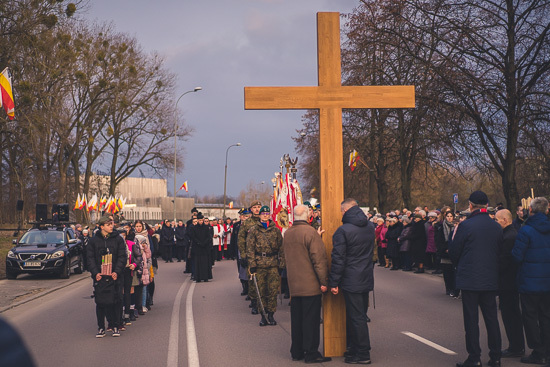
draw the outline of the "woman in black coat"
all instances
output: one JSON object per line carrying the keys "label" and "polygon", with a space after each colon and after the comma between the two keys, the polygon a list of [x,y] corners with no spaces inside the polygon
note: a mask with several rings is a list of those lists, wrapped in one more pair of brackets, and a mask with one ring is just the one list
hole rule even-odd
{"label": "woman in black coat", "polygon": [[427,240],[424,222],[419,214],[415,214],[410,231],[402,240],[410,240],[410,251],[413,261],[416,265],[417,269],[414,273],[424,273],[424,269],[423,266],[425,261]]}
{"label": "woman in black coat", "polygon": [[443,276],[446,290],[446,294],[452,297],[458,297],[460,291],[456,289],[455,282],[455,269],[449,257],[448,250],[448,243],[454,230],[454,215],[451,210],[442,213],[443,220],[436,223],[434,227],[435,231],[434,237],[437,248],[437,254],[441,261],[440,265],[443,272]]}
{"label": "woman in black coat", "polygon": [[392,266],[389,270],[398,270],[400,266],[399,265],[399,253],[400,245],[398,242],[398,238],[401,234],[403,228],[403,224],[396,219],[398,218],[391,218],[391,224],[386,233],[385,238],[387,242],[387,246],[386,255],[391,260]]}

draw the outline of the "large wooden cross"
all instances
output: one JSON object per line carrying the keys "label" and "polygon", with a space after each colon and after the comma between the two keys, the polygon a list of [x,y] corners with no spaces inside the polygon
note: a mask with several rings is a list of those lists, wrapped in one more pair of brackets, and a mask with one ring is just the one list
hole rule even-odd
{"label": "large wooden cross", "polygon": [[[344,162],[342,134],[342,109],[389,108],[415,108],[414,86],[341,86],[340,13],[317,13],[318,43],[318,86],[306,87],[245,87],[245,109],[318,109],[320,122],[319,130],[320,138],[320,201],[322,205],[322,225],[326,232],[323,237],[329,260],[332,249],[332,235],[341,223],[340,203],[344,199],[343,170]],[[324,352],[325,356],[342,356],[346,347],[345,305],[342,295],[335,296],[328,294],[323,297]]]}

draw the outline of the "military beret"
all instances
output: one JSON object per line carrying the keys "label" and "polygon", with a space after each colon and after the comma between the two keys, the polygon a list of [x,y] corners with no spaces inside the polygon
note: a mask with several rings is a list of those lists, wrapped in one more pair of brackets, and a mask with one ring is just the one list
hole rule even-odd
{"label": "military beret", "polygon": [[268,206],[262,206],[259,213],[261,214],[262,213],[270,213],[270,207]]}
{"label": "military beret", "polygon": [[312,208],[312,206],[310,202],[308,201],[306,201],[302,204],[309,207],[310,208]]}
{"label": "military beret", "polygon": [[256,206],[256,205],[260,206],[262,205],[260,201],[258,200],[254,200],[250,205],[250,207]]}
{"label": "military beret", "polygon": [[487,196],[483,191],[477,190],[479,191],[475,191],[470,195],[469,200],[472,204],[483,205],[487,205],[489,201]]}

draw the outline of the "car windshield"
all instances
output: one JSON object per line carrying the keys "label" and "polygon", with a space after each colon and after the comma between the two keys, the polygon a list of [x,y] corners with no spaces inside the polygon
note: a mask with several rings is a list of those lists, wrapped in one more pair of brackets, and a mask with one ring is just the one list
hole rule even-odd
{"label": "car windshield", "polygon": [[28,232],[23,236],[19,242],[19,244],[25,245],[48,244],[60,244],[64,243],[64,236],[63,232],[56,231],[40,230],[37,230]]}

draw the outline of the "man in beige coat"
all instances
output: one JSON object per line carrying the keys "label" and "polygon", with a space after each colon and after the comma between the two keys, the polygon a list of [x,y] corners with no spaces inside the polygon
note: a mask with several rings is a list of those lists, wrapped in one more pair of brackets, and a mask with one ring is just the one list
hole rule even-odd
{"label": "man in beige coat", "polygon": [[308,222],[308,207],[304,205],[295,206],[293,225],[286,231],[283,242],[291,300],[291,355],[293,360],[300,360],[305,359],[305,363],[320,363],[330,361],[331,358],[323,357],[318,350],[320,342],[320,325],[321,293],[327,291],[328,277],[328,262],[325,248],[320,235]]}

